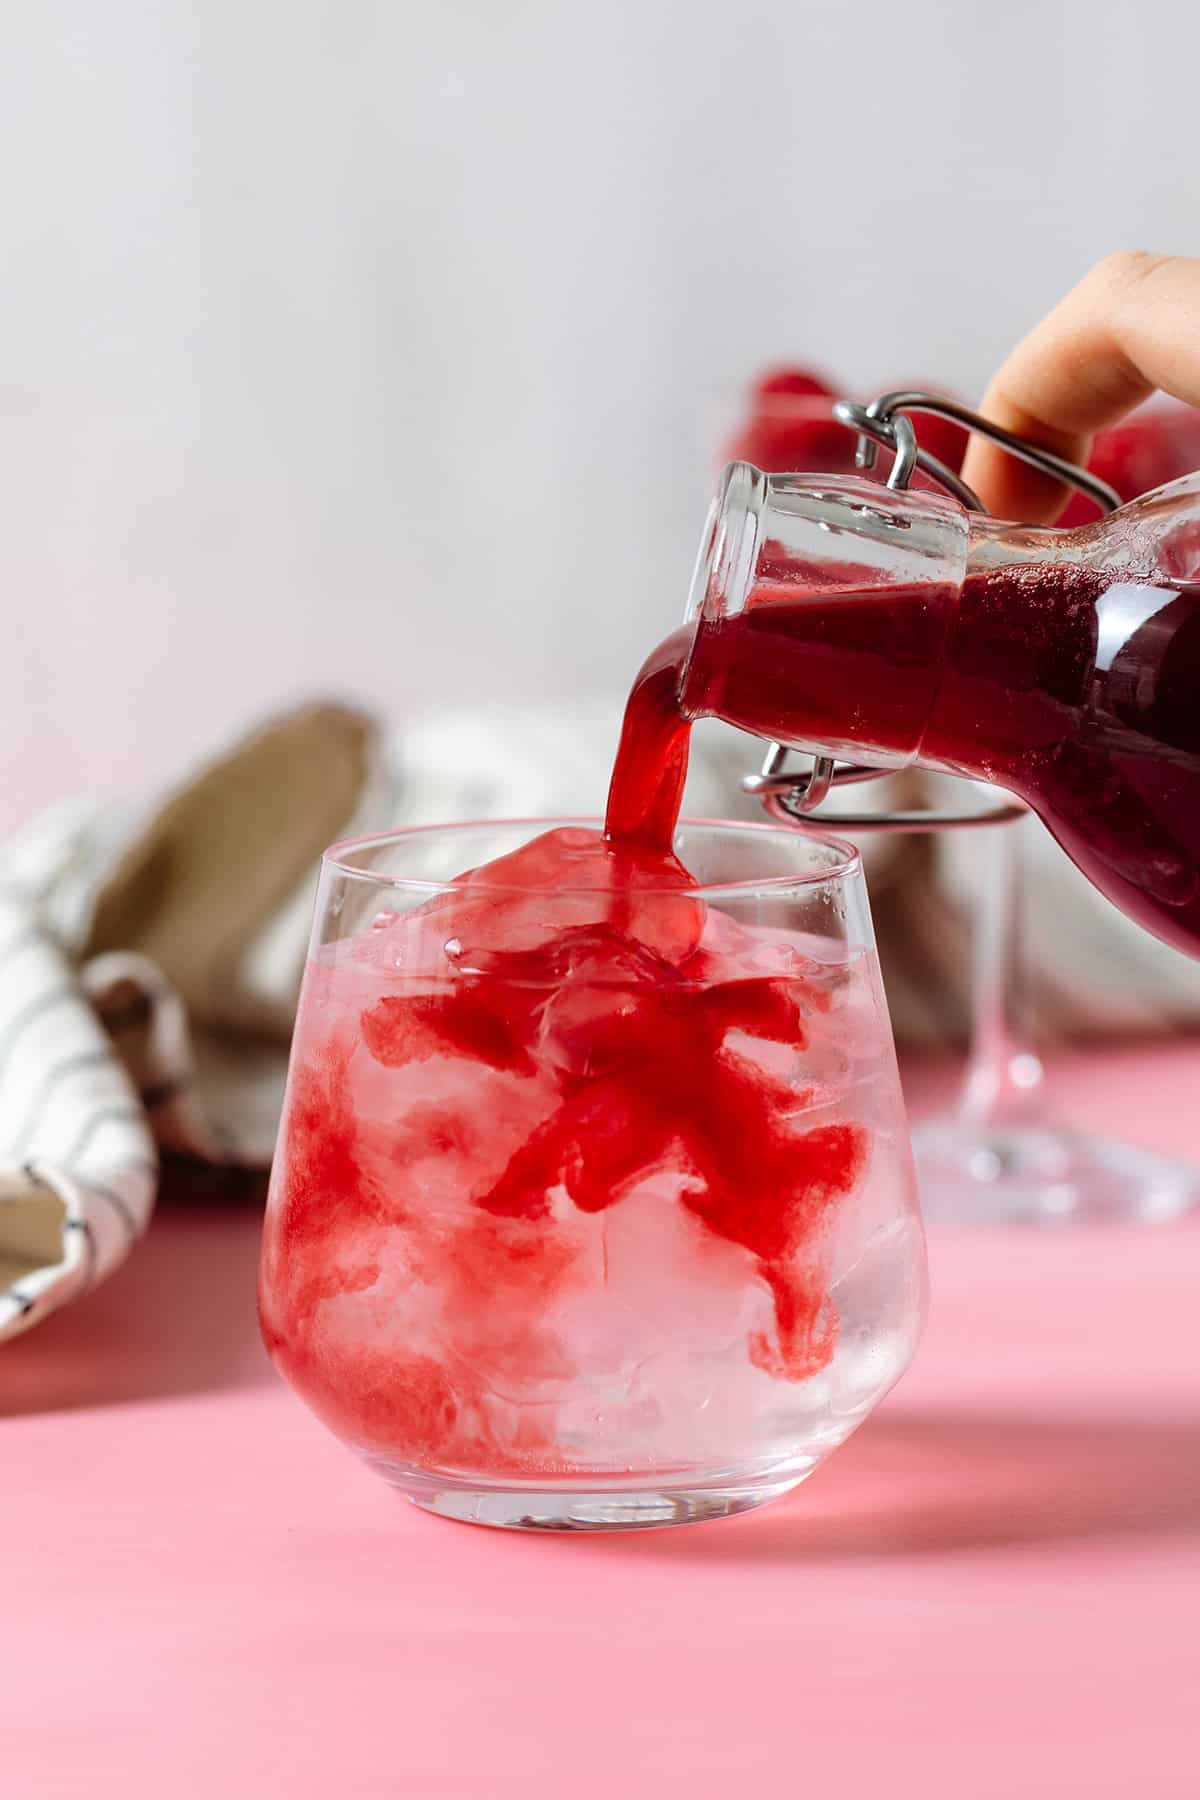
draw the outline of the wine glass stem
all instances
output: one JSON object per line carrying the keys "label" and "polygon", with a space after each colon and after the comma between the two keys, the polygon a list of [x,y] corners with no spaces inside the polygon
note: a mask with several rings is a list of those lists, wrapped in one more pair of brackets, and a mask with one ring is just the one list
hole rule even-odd
{"label": "wine glass stem", "polygon": [[1022,939],[1024,891],[1021,821],[981,832],[977,898],[972,949],[972,1034],[961,1107],[964,1116],[978,1124],[998,1124],[1018,1118],[1027,1121],[1040,1110],[1044,1068],[1029,1039],[1025,964]]}

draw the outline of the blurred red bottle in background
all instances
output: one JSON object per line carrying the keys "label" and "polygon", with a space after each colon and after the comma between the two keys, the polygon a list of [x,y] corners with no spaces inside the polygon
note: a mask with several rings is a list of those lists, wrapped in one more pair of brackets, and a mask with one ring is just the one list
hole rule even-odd
{"label": "blurred red bottle in background", "polygon": [[[1158,486],[1200,468],[1200,410],[1169,399],[1150,402],[1116,426],[1097,434],[1088,467],[1116,489],[1123,501],[1129,501]],[[1058,523],[1064,525],[1084,524],[1094,517],[1094,508],[1080,495],[1074,495]]]}
{"label": "blurred red bottle in background", "polygon": [[[781,365],[766,372],[750,388],[746,419],[724,446],[723,461],[746,460],[768,473],[798,472],[853,473],[855,469],[856,435],[833,418],[833,401],[847,396],[846,385],[834,386],[821,374],[798,365]],[[968,433],[952,422],[932,416],[917,416],[914,424],[920,446],[956,471],[961,468]],[[882,479],[890,466],[890,455],[881,449],[877,469]],[[937,484],[919,472],[912,485],[936,490]]]}
{"label": "blurred red bottle in background", "polygon": [[[745,460],[769,473],[799,472],[854,473],[856,436],[832,417],[833,400],[847,395],[846,387],[833,385],[824,374],[799,365],[780,365],[767,371],[750,386],[746,418],[724,447],[723,460]],[[1200,410],[1171,400],[1154,401],[1095,438],[1089,467],[1116,489],[1124,502],[1200,467]],[[920,446],[957,472],[962,466],[968,434],[958,425],[934,416],[915,415],[914,422]],[[1073,495],[1058,523],[1067,527],[1085,523],[1095,516],[1094,505],[1081,495]],[[938,385],[920,381],[893,384],[943,393]],[[877,470],[885,477],[891,459],[881,450]],[[936,489],[937,484],[918,473],[913,485]]]}

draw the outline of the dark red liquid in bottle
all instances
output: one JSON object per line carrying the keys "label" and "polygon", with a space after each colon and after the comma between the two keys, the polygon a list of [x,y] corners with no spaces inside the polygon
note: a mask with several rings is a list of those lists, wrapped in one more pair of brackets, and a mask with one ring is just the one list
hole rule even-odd
{"label": "dark red liquid in bottle", "polygon": [[630,697],[609,800],[609,830],[667,846],[686,767],[686,716],[715,715],[766,738],[836,750],[914,755],[920,764],[992,780],[1028,801],[1093,884],[1148,930],[1191,955],[1200,955],[1200,584],[1115,580],[1111,574],[1030,562],[970,575],[960,592],[932,587],[823,591],[797,599],[797,582],[760,584],[736,614],[672,634],[647,661]]}

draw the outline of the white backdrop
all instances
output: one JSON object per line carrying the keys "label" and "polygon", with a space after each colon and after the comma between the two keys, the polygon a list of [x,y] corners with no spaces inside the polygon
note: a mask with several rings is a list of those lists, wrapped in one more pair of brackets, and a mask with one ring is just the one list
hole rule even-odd
{"label": "white backdrop", "polygon": [[1043,0],[806,4],[801,0],[202,0],[5,0],[0,68],[0,561],[8,650],[0,732],[3,822],[60,789],[146,782],[217,728],[311,688],[366,697],[401,720],[418,704],[613,691],[677,613],[711,478],[705,451],[741,380],[766,358],[807,356],[862,384],[920,375],[975,392],[1011,339],[1100,253],[1119,244],[1197,250],[1196,68],[1200,65],[1200,8]]}

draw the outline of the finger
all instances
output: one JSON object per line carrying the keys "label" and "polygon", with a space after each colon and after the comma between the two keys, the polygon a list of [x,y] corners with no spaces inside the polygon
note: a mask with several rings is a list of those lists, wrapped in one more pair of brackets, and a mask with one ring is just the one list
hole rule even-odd
{"label": "finger", "polygon": [[[1098,264],[1013,351],[988,388],[981,409],[985,417],[1075,462],[1087,462],[1093,433],[1115,422],[1157,388],[1191,404],[1200,405],[1200,260],[1121,251]],[[1066,500],[1062,485],[976,437],[964,464],[964,478],[998,516],[1036,521],[1054,519]]]}

